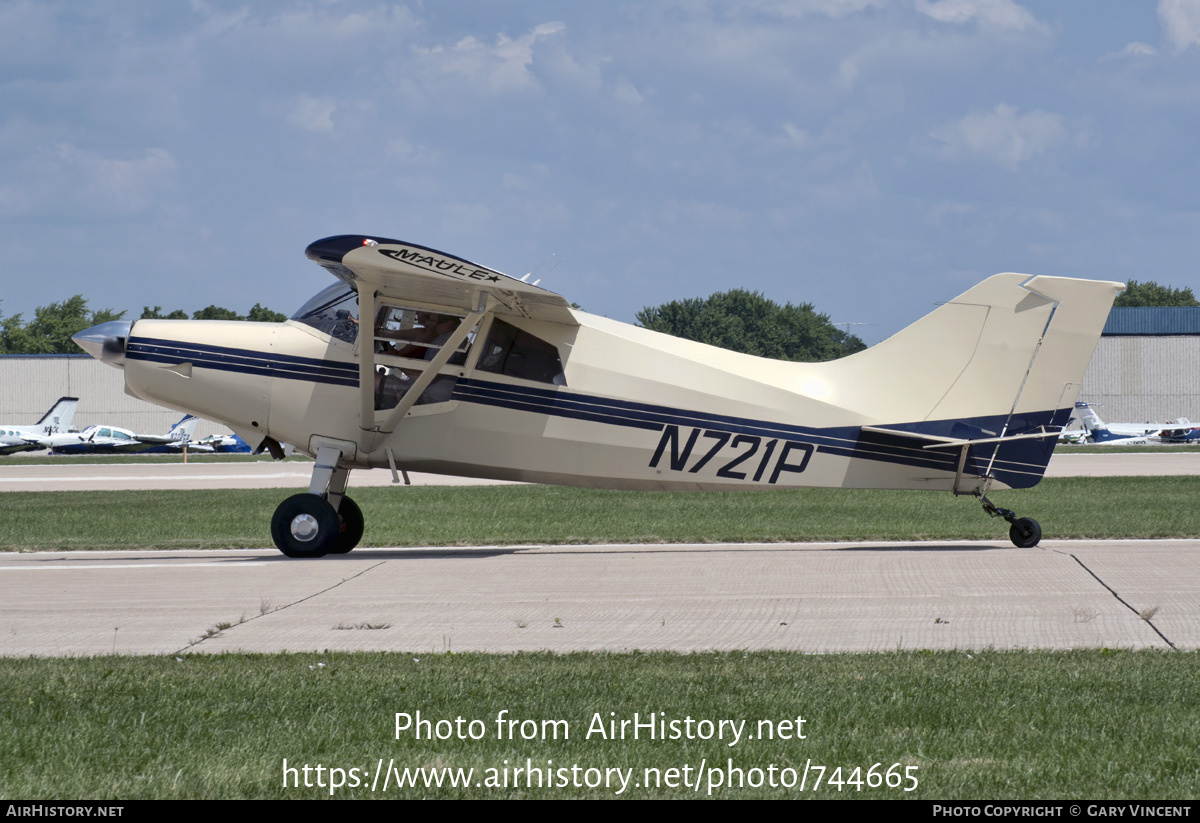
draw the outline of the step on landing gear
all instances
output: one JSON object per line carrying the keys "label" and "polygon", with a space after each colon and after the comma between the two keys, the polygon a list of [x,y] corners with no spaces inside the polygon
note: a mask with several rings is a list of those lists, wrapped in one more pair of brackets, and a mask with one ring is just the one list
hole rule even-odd
{"label": "step on landing gear", "polygon": [[274,543],[285,556],[296,558],[313,558],[350,552],[363,537],[364,520],[360,507],[344,493],[350,469],[337,467],[338,450],[321,448],[318,453],[309,492],[292,495],[278,506],[272,518],[271,530]]}
{"label": "step on landing gear", "polygon": [[984,494],[980,493],[979,497],[983,508],[991,517],[1003,517],[1010,525],[1009,536],[1014,545],[1019,548],[1031,548],[1037,546],[1040,541],[1042,534],[1040,524],[1032,518],[1017,518],[1016,514],[1011,510],[995,506]]}

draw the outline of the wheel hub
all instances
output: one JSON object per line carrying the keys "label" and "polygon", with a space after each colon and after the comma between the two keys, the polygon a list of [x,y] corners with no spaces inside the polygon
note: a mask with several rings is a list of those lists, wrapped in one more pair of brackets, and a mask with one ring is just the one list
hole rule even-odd
{"label": "wheel hub", "polygon": [[297,540],[303,542],[309,542],[316,538],[319,531],[319,525],[316,519],[311,515],[306,513],[298,515],[291,521],[290,530],[293,537]]}

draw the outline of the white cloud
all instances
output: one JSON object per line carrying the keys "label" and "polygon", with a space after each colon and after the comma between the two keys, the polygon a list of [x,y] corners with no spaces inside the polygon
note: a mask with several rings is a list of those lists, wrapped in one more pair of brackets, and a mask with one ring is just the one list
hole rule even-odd
{"label": "white cloud", "polygon": [[796,148],[804,148],[809,142],[809,135],[802,129],[789,122],[784,124],[783,129],[790,145]]}
{"label": "white cloud", "polygon": [[452,47],[436,46],[429,48],[417,47],[416,54],[424,59],[427,70],[435,76],[465,79],[474,85],[483,86],[499,92],[516,91],[538,88],[538,82],[530,71],[533,61],[534,46],[537,42],[565,30],[565,23],[551,22],[539,25],[527,34],[514,39],[502,34],[498,35],[495,44],[490,46],[470,35],[461,39]]}
{"label": "white cloud", "polygon": [[501,177],[501,184],[503,188],[515,191],[524,192],[530,192],[534,190],[534,183],[526,178],[514,172],[504,172]]}
{"label": "white cloud", "polygon": [[808,192],[814,201],[822,206],[840,208],[850,208],[866,202],[878,200],[880,195],[876,179],[868,162],[864,159],[857,166],[851,175],[834,181],[810,187]]}
{"label": "white cloud", "polygon": [[1121,54],[1133,56],[1147,56],[1156,54],[1157,50],[1152,46],[1138,41],[1135,41],[1128,44],[1121,50]]}
{"label": "white cloud", "polygon": [[1027,9],[1011,0],[917,0],[915,7],[917,11],[943,23],[962,24],[975,21],[984,26],[1022,31],[1027,29],[1042,30],[1046,28],[1044,24],[1038,21]]}
{"label": "white cloud", "polygon": [[198,33],[212,38],[259,39],[259,51],[271,51],[282,45],[303,45],[326,52],[331,44],[342,46],[404,35],[417,29],[420,25],[405,6],[378,4],[359,4],[360,11],[346,12],[345,6],[337,3],[294,3],[272,15],[261,15],[254,6],[227,11],[201,0],[192,0],[192,11],[202,21]]}
{"label": "white cloud", "polygon": [[71,214],[98,217],[126,216],[144,211],[152,205],[160,194],[174,185],[178,168],[177,160],[165,148],[148,148],[140,158],[126,159],[106,157],[68,143],[60,143],[52,148],[39,150],[25,161],[7,186],[0,190],[0,216],[18,217],[42,214]]}
{"label": "white cloud", "polygon": [[630,82],[626,79],[622,78],[615,86],[612,93],[615,100],[619,103],[626,105],[636,106],[641,105],[644,101],[644,95]]}
{"label": "white cloud", "polygon": [[1158,14],[1168,41],[1175,50],[1183,51],[1193,45],[1200,45],[1200,0],[1160,0],[1158,7]]}
{"label": "white cloud", "polygon": [[433,147],[414,143],[402,136],[395,136],[387,143],[386,150],[387,155],[409,165],[416,166],[431,166],[443,160],[443,152]]}
{"label": "white cloud", "polygon": [[671,199],[666,202],[660,214],[662,222],[673,225],[684,224],[694,228],[736,230],[743,226],[749,215],[741,210],[721,203],[697,201],[684,201]]}
{"label": "white cloud", "polygon": [[872,8],[881,8],[887,5],[890,0],[744,0],[738,7],[785,18],[795,18],[813,15],[822,15],[835,18],[857,13]]}
{"label": "white cloud", "polygon": [[378,114],[377,105],[371,100],[339,99],[302,93],[286,101],[280,102],[269,101],[263,108],[280,114],[286,124],[297,130],[325,136],[342,135],[360,130],[373,122]]}
{"label": "white cloud", "polygon": [[289,125],[301,130],[320,133],[328,133],[333,131],[333,113],[337,106],[336,101],[330,98],[317,98],[303,93],[294,102],[287,114],[286,119]]}
{"label": "white cloud", "polygon": [[975,206],[965,203],[953,201],[942,201],[936,203],[929,209],[928,216],[928,222],[936,226],[942,226],[946,217],[956,216],[970,213],[975,210]]}
{"label": "white cloud", "polygon": [[944,125],[932,131],[930,135],[943,143],[943,153],[949,158],[979,157],[1014,170],[1023,162],[1066,141],[1069,135],[1062,116],[1038,109],[1020,115],[1015,106],[999,104],[990,112],[968,114],[959,121]]}

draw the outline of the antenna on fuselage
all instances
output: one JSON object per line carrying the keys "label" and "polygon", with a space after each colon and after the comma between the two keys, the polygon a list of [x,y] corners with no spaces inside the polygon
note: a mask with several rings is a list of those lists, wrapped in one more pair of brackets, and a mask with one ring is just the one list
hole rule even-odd
{"label": "antenna on fuselage", "polygon": [[[553,253],[544,259],[536,266],[520,279],[523,282],[528,282],[528,278],[530,277],[545,265],[549,261],[557,255]],[[561,263],[561,259],[554,264],[554,266],[545,274],[548,274]],[[534,281],[533,286],[540,282],[540,277],[538,281]]]}

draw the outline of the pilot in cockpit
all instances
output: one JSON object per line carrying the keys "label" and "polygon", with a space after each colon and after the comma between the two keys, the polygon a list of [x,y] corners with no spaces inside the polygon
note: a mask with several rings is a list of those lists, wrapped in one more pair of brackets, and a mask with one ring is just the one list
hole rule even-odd
{"label": "pilot in cockpit", "polygon": [[[409,328],[391,329],[389,313],[382,314],[375,332],[377,340],[377,353],[382,353],[419,359],[432,360],[437,351],[459,325],[461,319],[453,315],[438,314],[431,312],[417,311],[415,315],[415,324]],[[388,338],[381,341],[377,338]]]}
{"label": "pilot in cockpit", "polygon": [[357,338],[359,326],[358,316],[358,295],[354,290],[341,283],[337,283],[321,291],[302,306],[291,318],[333,337],[353,344]]}

